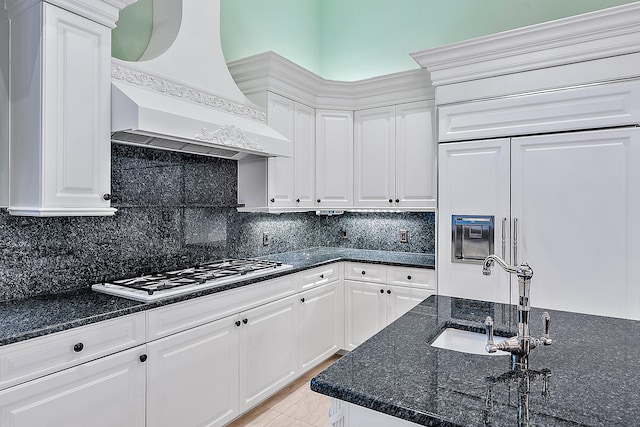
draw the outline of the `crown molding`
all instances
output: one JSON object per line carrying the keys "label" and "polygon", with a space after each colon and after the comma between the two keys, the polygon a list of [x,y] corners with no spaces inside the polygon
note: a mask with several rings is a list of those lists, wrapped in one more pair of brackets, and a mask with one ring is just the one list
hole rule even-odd
{"label": "crown molding", "polygon": [[131,4],[138,0],[5,0],[5,7],[8,13],[9,18],[12,19],[21,13],[37,4],[46,3],[56,6],[111,28],[115,28],[119,15],[120,10]]}
{"label": "crown molding", "polygon": [[427,70],[419,69],[386,75],[358,81],[350,82],[327,80],[311,72],[273,52],[266,52],[256,55],[227,63],[227,65],[238,87],[248,96],[258,93],[270,91],[315,108],[357,110],[395,104],[434,99],[434,90],[430,84]]}
{"label": "crown molding", "polygon": [[468,81],[594,60],[638,52],[640,48],[640,2],[628,4],[503,32],[428,50],[410,54],[418,64],[429,71],[434,86],[438,87]]}

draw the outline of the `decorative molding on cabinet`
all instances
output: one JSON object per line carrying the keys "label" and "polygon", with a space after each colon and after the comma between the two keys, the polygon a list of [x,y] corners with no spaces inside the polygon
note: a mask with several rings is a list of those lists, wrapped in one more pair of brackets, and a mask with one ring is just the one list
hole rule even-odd
{"label": "decorative molding on cabinet", "polygon": [[315,108],[324,109],[357,110],[382,106],[433,99],[435,95],[428,78],[426,70],[419,69],[386,75],[358,81],[348,82],[326,80],[273,52],[266,52],[256,55],[227,63],[227,65],[238,87],[249,97],[253,94],[270,91]]}
{"label": "decorative molding on cabinet", "polygon": [[120,10],[131,4],[135,3],[138,0],[45,0],[5,0],[5,5],[9,18],[11,19],[38,3],[47,3],[61,8],[85,18],[96,22],[110,28],[115,28],[119,15]]}
{"label": "decorative molding on cabinet", "polygon": [[141,87],[184,100],[187,100],[197,104],[206,106],[220,111],[227,112],[240,116],[261,122],[266,122],[266,114],[258,109],[248,106],[244,104],[231,101],[210,93],[199,90],[168,79],[132,69],[120,64],[113,62],[111,69],[111,77],[116,80],[119,80],[132,85]]}
{"label": "decorative molding on cabinet", "polygon": [[503,32],[424,51],[412,53],[412,57],[423,67],[429,70],[433,84],[437,87],[467,81],[581,62],[629,54],[637,52],[640,44],[640,3],[637,2]]}

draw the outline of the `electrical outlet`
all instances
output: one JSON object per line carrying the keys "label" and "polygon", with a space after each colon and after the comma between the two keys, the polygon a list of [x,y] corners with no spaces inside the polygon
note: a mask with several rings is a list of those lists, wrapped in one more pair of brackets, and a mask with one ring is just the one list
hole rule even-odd
{"label": "electrical outlet", "polygon": [[342,238],[344,239],[348,239],[347,231],[346,227],[343,227],[341,231],[342,233]]}
{"label": "electrical outlet", "polygon": [[262,240],[263,246],[267,246],[270,244],[270,240],[269,233],[265,232],[263,232]]}
{"label": "electrical outlet", "polygon": [[408,243],[408,231],[406,230],[400,230],[400,236],[399,241],[402,243]]}

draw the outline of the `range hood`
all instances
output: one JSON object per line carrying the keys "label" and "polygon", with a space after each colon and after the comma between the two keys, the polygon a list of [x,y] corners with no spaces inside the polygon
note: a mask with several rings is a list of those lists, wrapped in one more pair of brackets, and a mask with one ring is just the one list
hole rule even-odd
{"label": "range hood", "polygon": [[227,68],[220,42],[220,0],[154,0],[153,32],[149,45],[140,60],[135,62],[112,59],[112,142],[233,159],[237,160],[247,155],[291,157],[293,153],[292,143],[266,124],[266,114],[248,100],[236,85]]}

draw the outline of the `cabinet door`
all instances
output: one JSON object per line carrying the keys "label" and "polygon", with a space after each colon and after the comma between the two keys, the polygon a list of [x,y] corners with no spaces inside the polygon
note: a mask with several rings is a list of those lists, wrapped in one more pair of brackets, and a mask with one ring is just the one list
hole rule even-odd
{"label": "cabinet door", "polygon": [[369,207],[394,207],[395,190],[395,107],[391,106],[359,111],[355,112],[354,121],[354,206]]}
{"label": "cabinet door", "polygon": [[99,427],[128,426],[135,427],[145,427],[145,364],[138,359],[144,352],[144,345],[80,365],[0,391],[0,419],[3,427],[61,426],[70,427],[84,427],[88,425]]}
{"label": "cabinet door", "polygon": [[268,196],[267,205],[270,207],[289,207],[293,206],[294,181],[293,182],[294,170],[294,159],[297,147],[295,142],[294,127],[294,101],[288,99],[270,92],[267,96],[268,125],[293,142],[294,157],[273,157],[268,159]]}
{"label": "cabinet door", "polygon": [[342,319],[342,288],[340,282],[334,282],[299,294],[300,303],[299,364],[300,373],[305,372],[341,349],[343,324]]}
{"label": "cabinet door", "polygon": [[290,382],[297,374],[297,311],[296,307],[299,302],[297,296],[292,296],[256,308],[240,314],[242,323],[240,330],[239,350],[240,370],[240,411],[244,412]]}
{"label": "cabinet door", "polygon": [[316,110],[316,197],[317,207],[349,207],[353,205],[353,113],[349,111]]}
{"label": "cabinet door", "polygon": [[315,110],[308,106],[297,103],[295,105],[295,131],[294,152],[295,156],[293,181],[294,183],[294,207],[311,207],[315,206]]}
{"label": "cabinet door", "polygon": [[104,195],[110,193],[110,158],[111,154],[110,129],[110,28],[45,2],[37,2],[36,6],[29,8],[14,18],[11,23],[11,140],[16,142],[11,145],[10,213],[14,215],[42,216],[113,215],[116,210],[109,207],[110,203]]}
{"label": "cabinet door", "polygon": [[397,206],[404,208],[410,207],[431,208],[436,208],[436,170],[435,155],[436,151],[433,125],[434,107],[432,103],[425,102],[396,105],[396,131],[395,138],[396,142],[395,191],[395,197],[398,201]]}
{"label": "cabinet door", "polygon": [[388,325],[406,313],[425,299],[430,296],[435,294],[435,291],[431,290],[405,287],[399,286],[387,285],[386,290],[387,299],[386,304],[386,321]]}
{"label": "cabinet door", "polygon": [[518,261],[529,262],[534,272],[531,288],[532,305],[541,307],[625,318],[640,319],[640,289],[637,272],[640,255],[640,164],[640,131],[636,129],[620,129],[518,138],[512,140],[512,215],[519,220]]}
{"label": "cabinet door", "polygon": [[232,316],[155,341],[148,344],[147,417],[147,425],[151,427],[165,426],[170,427],[181,425],[190,426],[221,426],[238,415],[238,335],[237,316]]}
{"label": "cabinet door", "polygon": [[509,251],[510,185],[509,161],[510,157],[509,138],[484,141],[439,144],[439,169],[438,248],[437,271],[438,277],[438,294],[506,303],[510,303],[510,279],[509,274],[496,268],[490,276],[483,276],[481,264],[451,263],[451,233],[452,215],[495,215],[494,252],[502,256],[502,234],[504,229],[506,244],[504,255],[510,261]]}
{"label": "cabinet door", "polygon": [[351,351],[386,326],[385,289],[385,285],[372,283],[344,280],[345,302],[345,349]]}

